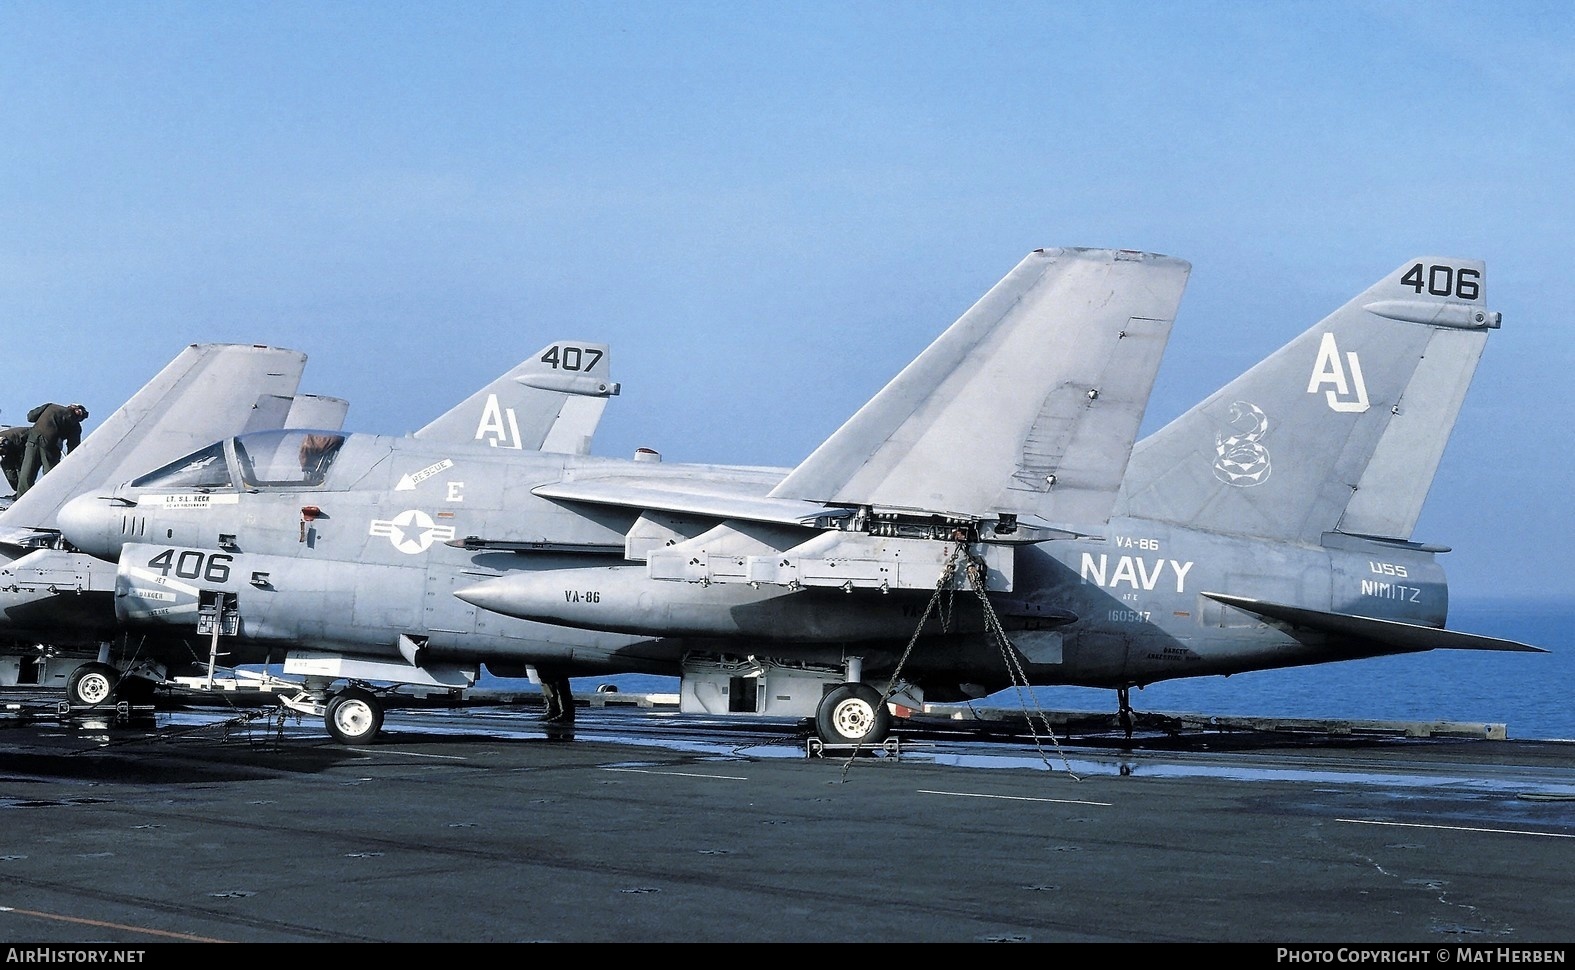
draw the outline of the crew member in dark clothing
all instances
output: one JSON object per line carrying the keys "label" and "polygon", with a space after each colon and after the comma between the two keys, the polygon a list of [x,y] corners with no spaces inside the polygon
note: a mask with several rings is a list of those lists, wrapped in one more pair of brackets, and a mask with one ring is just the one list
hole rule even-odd
{"label": "crew member in dark clothing", "polygon": [[573,724],[575,717],[575,704],[569,678],[561,676],[544,676],[540,679],[545,711],[538,720],[551,724]]}
{"label": "crew member in dark clothing", "polygon": [[29,426],[21,425],[0,430],[0,467],[13,495],[17,492],[21,466],[23,459],[27,437],[30,430]]}
{"label": "crew member in dark clothing", "polygon": [[17,486],[18,499],[43,475],[48,473],[63,458],[63,453],[75,451],[80,444],[82,424],[89,416],[88,410],[81,403],[64,406],[52,403],[43,406],[28,434]]}

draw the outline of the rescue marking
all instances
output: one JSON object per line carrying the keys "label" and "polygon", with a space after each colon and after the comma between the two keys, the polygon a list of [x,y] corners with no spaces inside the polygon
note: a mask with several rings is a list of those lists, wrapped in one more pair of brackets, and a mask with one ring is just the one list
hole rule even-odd
{"label": "rescue marking", "polygon": [[399,491],[411,490],[426,480],[443,471],[453,467],[454,463],[451,459],[443,459],[413,474],[404,474],[394,488]]}

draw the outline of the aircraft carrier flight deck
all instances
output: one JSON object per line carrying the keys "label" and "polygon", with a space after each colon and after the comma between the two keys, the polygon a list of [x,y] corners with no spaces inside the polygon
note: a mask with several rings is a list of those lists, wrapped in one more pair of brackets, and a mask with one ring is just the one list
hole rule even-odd
{"label": "aircraft carrier flight deck", "polygon": [[1206,942],[1544,948],[1569,944],[1570,875],[1575,860],[1575,745],[1445,733],[1213,730],[1138,723],[1130,745],[1118,730],[984,728],[931,717],[903,725],[890,744],[866,751],[817,750],[800,725],[698,717],[625,699],[580,707],[571,726],[541,723],[526,702],[391,711],[383,733],[369,746],[338,745],[309,720],[274,715],[268,706],[174,706],[145,715],[56,716],[35,692],[5,692],[9,713],[0,723],[7,843],[0,860],[0,938],[37,944],[227,942]]}

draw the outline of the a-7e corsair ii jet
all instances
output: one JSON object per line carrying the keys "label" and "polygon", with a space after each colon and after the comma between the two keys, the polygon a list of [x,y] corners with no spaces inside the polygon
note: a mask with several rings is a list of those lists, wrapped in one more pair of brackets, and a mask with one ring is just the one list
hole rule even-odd
{"label": "a-7e corsair ii jet", "polygon": [[339,426],[348,405],[342,399],[297,393],[307,356],[297,351],[260,345],[192,343],[122,405],[104,416],[75,449],[0,515],[0,684],[50,684],[64,678],[69,689],[82,662],[94,660],[115,626],[111,596],[115,579],[113,566],[65,547],[55,517],[69,499],[185,454],[216,436],[283,427],[296,420],[310,427]]}
{"label": "a-7e corsair ii jet", "polygon": [[[825,742],[876,743],[891,729],[891,707],[980,697],[1015,684],[1111,687],[1129,716],[1128,689],[1168,678],[1239,672],[1438,648],[1537,650],[1525,644],[1446,630],[1447,590],[1435,547],[1409,538],[1488,334],[1500,321],[1484,306],[1482,263],[1455,259],[1413,259],[1157,434],[1131,448],[1189,268],[1168,257],[1108,250],[1047,250],[1032,254],[796,469],[753,469],[417,447],[401,439],[343,436],[321,474],[304,472],[297,439],[247,435],[214,447],[199,481],[180,463],[68,508],[61,518],[72,544],[118,562],[117,615],[150,633],[197,639],[215,616],[238,663],[324,648],[380,660],[379,681],[414,684],[435,671],[463,683],[483,664],[505,676],[529,667],[544,678],[634,671],[680,675],[682,710],[812,717]],[[375,736],[383,713],[365,683],[334,692],[319,678],[330,733],[347,742]],[[398,488],[415,475],[426,491]]]}
{"label": "a-7e corsair ii jet", "polygon": [[[155,686],[183,673],[204,672],[210,685],[218,658],[210,654],[202,671],[193,671],[190,652],[163,650],[143,631],[129,630],[115,617],[115,565],[73,550],[61,540],[56,519],[58,508],[77,494],[107,490],[130,475],[188,455],[195,446],[245,433],[284,428],[311,429],[302,439],[304,448],[325,447],[341,427],[349,407],[345,399],[296,393],[306,356],[296,351],[249,345],[192,345],[83,441],[82,445],[0,518],[0,642],[12,641],[18,652],[7,656],[0,647],[0,683],[63,684],[70,704],[90,707],[115,701],[145,702]],[[579,341],[557,341],[528,357],[412,435],[433,444],[456,441],[505,450],[546,449],[577,453],[586,451],[609,397],[620,391],[608,378],[607,346]]]}
{"label": "a-7e corsair ii jet", "polygon": [[[928,468],[980,467],[977,453],[901,428],[888,435],[862,412],[770,492],[777,499],[813,497],[846,513],[781,531],[786,520],[736,506],[714,529],[648,554],[647,563],[568,572],[520,570],[457,592],[467,601],[510,615],[573,626],[720,642],[736,677],[726,685],[685,672],[684,701],[715,712],[728,710],[741,686],[763,704],[789,699],[783,684],[812,681],[803,665],[827,660],[802,648],[803,638],[824,627],[825,611],[795,591],[809,584],[838,585],[860,601],[864,621],[915,615],[915,603],[888,600],[898,581],[941,536],[857,554],[846,541],[848,532],[911,538],[929,513],[961,530],[950,584],[984,590],[986,636],[933,617],[903,640],[884,631],[837,644],[846,667],[874,676],[875,686],[812,684],[830,690],[816,717],[820,737],[840,742],[878,739],[889,729],[888,702],[916,694],[939,701],[981,696],[1012,685],[1114,687],[1123,721],[1131,731],[1130,688],[1170,678],[1234,673],[1442,648],[1544,652],[1524,643],[1446,630],[1448,587],[1436,555],[1449,550],[1411,537],[1497,313],[1484,305],[1484,264],[1468,259],[1414,258],[1133,449],[1110,517],[1072,517],[1049,501],[1039,513],[1060,531],[1033,527],[1008,503],[925,490],[946,477]],[[858,441],[900,442],[926,457],[903,478],[875,462],[857,466]],[[566,482],[537,492],[615,508],[638,503],[639,497],[610,483]],[[1021,485],[1034,437],[1012,438],[1007,456],[978,481]],[[991,402],[968,405],[968,426],[985,438],[1003,427]],[[1053,484],[1084,454],[1074,449],[1041,470]],[[706,507],[646,495],[646,507],[677,513]]]}

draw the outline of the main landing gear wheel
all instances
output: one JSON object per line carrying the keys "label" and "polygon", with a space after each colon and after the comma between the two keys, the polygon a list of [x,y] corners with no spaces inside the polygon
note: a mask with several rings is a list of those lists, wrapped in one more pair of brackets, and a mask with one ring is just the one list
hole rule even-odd
{"label": "main landing gear wheel", "polygon": [[856,683],[842,685],[827,693],[817,707],[815,722],[817,734],[823,743],[844,745],[851,744],[878,745],[885,741],[891,729],[891,714],[880,693],[867,684]]}
{"label": "main landing gear wheel", "polygon": [[369,691],[359,688],[348,688],[334,696],[327,706],[324,715],[326,728],[331,736],[340,743],[353,744],[370,742],[379,732],[383,722],[383,706],[376,696]]}
{"label": "main landing gear wheel", "polygon": [[120,679],[118,671],[111,665],[90,661],[77,667],[68,678],[66,689],[69,702],[77,706],[96,706],[111,701]]}

